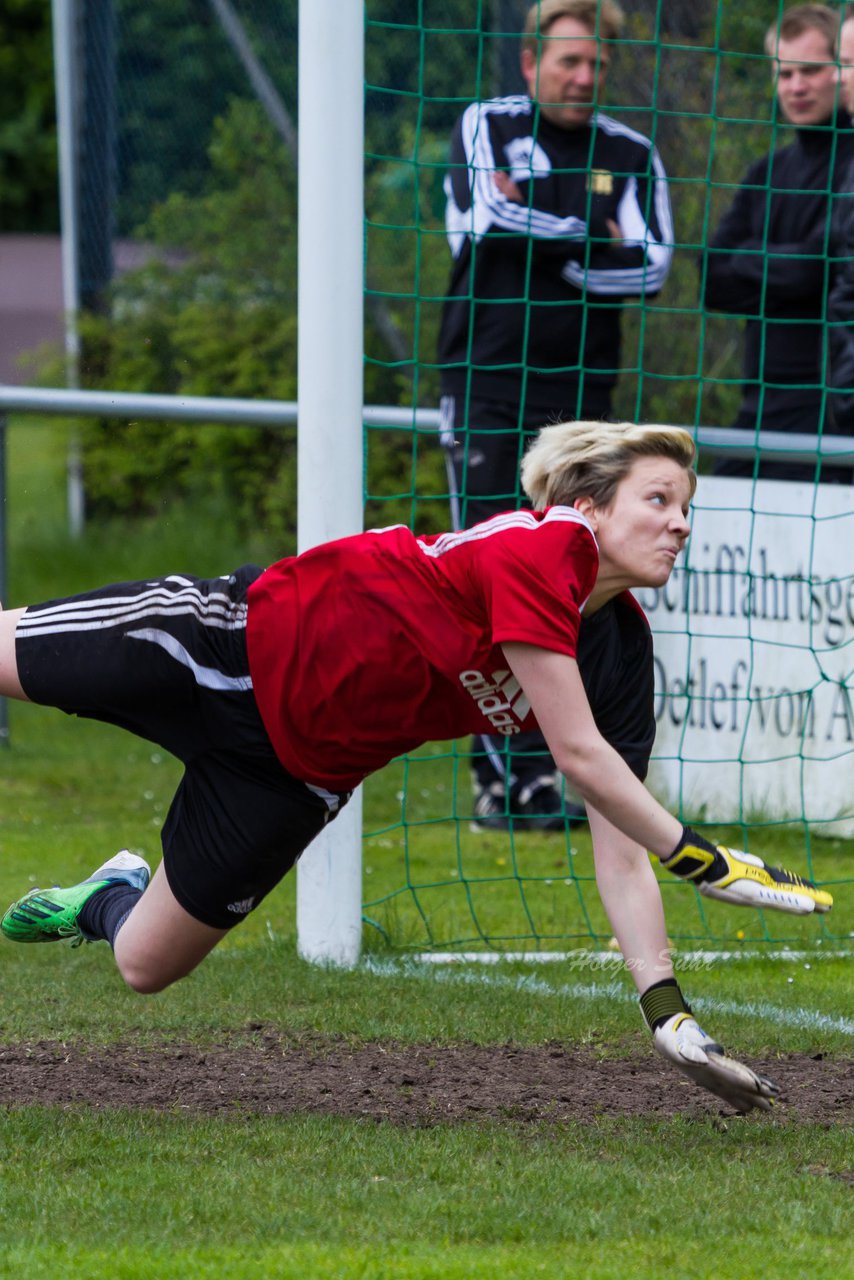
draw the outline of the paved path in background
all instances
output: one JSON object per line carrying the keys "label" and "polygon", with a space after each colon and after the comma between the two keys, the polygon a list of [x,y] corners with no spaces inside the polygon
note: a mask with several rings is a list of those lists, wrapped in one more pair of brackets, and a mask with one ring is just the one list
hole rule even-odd
{"label": "paved path in background", "polygon": [[34,381],[34,369],[21,365],[20,359],[43,344],[49,341],[61,349],[63,338],[63,314],[60,241],[58,236],[2,235],[0,239],[0,382],[24,386]]}

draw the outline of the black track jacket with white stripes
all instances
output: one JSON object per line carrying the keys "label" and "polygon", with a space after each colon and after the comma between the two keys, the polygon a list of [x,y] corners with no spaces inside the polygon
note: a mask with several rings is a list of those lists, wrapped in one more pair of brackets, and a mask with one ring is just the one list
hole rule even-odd
{"label": "black track jacket with white stripes", "polygon": [[[582,382],[610,390],[620,370],[620,312],[623,297],[655,294],[661,289],[670,266],[673,236],[667,181],[659,156],[647,138],[605,114],[595,113],[589,125],[566,130],[545,119],[528,96],[514,96],[472,104],[462,115],[452,135],[449,169],[445,181],[447,231],[454,263],[443,314],[439,346],[443,394],[518,400],[523,390],[528,408],[566,405]],[[521,203],[503,196],[493,180],[497,169],[509,174],[520,190]],[[608,219],[620,225],[623,241],[611,240]]]}

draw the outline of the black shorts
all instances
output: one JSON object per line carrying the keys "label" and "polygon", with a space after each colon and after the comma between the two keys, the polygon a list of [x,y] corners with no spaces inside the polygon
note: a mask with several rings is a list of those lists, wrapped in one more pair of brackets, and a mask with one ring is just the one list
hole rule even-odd
{"label": "black shorts", "polygon": [[24,691],[33,702],[122,727],[162,747],[185,763],[185,772],[161,832],[165,871],[175,898],[195,919],[219,929],[234,926],[264,898],[350,796],[317,789],[289,775],[276,757],[255,703],[245,644],[246,590],[262,570],[250,564],[227,577],[209,580],[180,575],[122,584],[28,608],[17,625],[16,648],[19,676]]}

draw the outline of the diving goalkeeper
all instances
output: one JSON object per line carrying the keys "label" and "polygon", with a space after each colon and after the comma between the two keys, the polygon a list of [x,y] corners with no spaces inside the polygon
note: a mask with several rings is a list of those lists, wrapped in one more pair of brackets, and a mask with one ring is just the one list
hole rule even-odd
{"label": "diving goalkeeper", "polygon": [[775,1086],[727,1056],[691,1015],[670,967],[661,893],[646,850],[712,899],[799,913],[830,910],[831,895],[785,870],[769,868],[758,858],[710,843],[665,811],[643,785],[654,737],[652,644],[649,627],[629,588],[663,586],[689,536],[688,512],[696,483],[691,435],[672,427],[577,422],[545,427],[524,457],[521,479],[534,511],[510,511],[464,531],[418,538],[403,527],[386,528],[325,544],[263,570],[251,565],[212,581],[177,573],[0,614],[0,693],[122,726],[172,752],[186,768],[162,831],[163,859],[152,879],[145,859],[123,850],[77,886],[32,891],[5,912],[1,931],[14,942],[108,940],[123,979],[137,992],[154,993],[190,973],[234,925],[258,905],[367,775],[424,742],[487,733],[508,736],[540,728],[561,772],[586,800],[601,900],[638,988],[641,1007],[659,1053],[739,1110],[770,1107]]}

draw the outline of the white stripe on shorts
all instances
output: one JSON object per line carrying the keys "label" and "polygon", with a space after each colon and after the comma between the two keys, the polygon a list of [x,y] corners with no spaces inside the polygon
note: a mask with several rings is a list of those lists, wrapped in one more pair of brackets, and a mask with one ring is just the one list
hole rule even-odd
{"label": "white stripe on shorts", "polygon": [[332,813],[337,812],[340,802],[339,795],[331,792],[321,786],[304,782],[303,785],[310,791],[326,802],[328,810]]}
{"label": "white stripe on shorts", "polygon": [[202,687],[216,690],[240,692],[250,690],[253,686],[251,676],[230,677],[213,668],[205,667],[197,663],[182,644],[167,632],[156,628],[147,628],[142,630],[127,632],[128,637],[157,644],[178,662],[188,668],[193,674],[197,684]]}
{"label": "white stripe on shorts", "polygon": [[245,602],[237,605],[224,593],[213,593],[206,596],[197,589],[185,588],[178,594],[154,586],[133,596],[97,597],[90,600],[72,600],[58,603],[43,609],[28,609],[18,623],[19,634],[47,635],[96,630],[129,623],[156,613],[175,616],[193,615],[206,626],[237,631],[246,625],[247,606]]}

